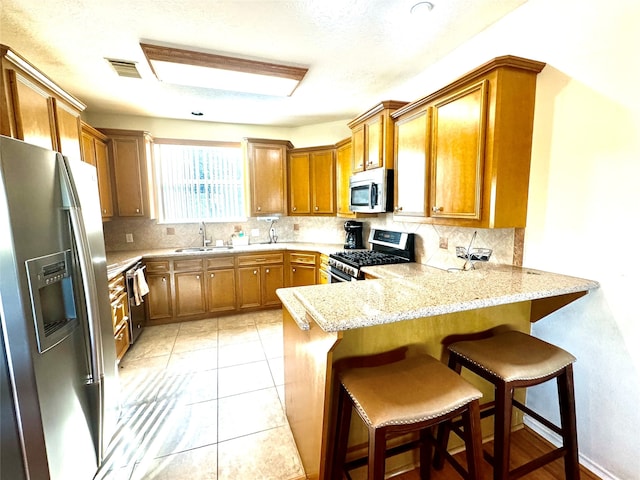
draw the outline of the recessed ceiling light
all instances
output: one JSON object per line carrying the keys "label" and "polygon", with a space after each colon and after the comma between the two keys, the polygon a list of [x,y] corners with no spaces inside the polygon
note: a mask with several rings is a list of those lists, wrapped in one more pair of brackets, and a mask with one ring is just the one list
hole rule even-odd
{"label": "recessed ceiling light", "polygon": [[159,80],[169,83],[207,88],[277,96],[290,96],[309,69],[199,52],[141,43],[140,45],[154,73]]}
{"label": "recessed ceiling light", "polygon": [[420,14],[429,12],[434,9],[434,5],[432,2],[426,1],[422,1],[415,4],[411,7],[410,12],[412,14]]}

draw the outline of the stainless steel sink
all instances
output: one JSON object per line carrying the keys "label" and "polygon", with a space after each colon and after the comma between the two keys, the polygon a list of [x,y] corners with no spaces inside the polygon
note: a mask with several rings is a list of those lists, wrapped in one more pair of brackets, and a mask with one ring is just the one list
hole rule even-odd
{"label": "stainless steel sink", "polygon": [[191,247],[176,249],[175,252],[180,253],[187,253],[208,252],[218,250],[226,250],[234,248],[232,245],[226,246],[197,247]]}

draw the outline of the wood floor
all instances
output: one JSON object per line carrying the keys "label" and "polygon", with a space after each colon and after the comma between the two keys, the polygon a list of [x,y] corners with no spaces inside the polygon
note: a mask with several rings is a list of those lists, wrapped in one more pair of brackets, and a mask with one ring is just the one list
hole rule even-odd
{"label": "wood floor", "polygon": [[[515,467],[554,448],[544,439],[526,427],[512,433],[511,456],[512,467]],[[563,460],[559,459],[523,477],[526,480],[556,480],[565,478],[564,473]],[[440,471],[432,471],[431,480],[460,480],[461,476],[446,462],[445,467]],[[393,477],[393,480],[420,480],[419,472],[416,470]],[[581,480],[600,480],[600,478],[581,466]],[[485,462],[483,466],[483,480],[489,480],[493,477],[491,467]],[[491,451],[492,444],[488,443],[484,447]],[[465,454],[459,454],[463,460]]]}

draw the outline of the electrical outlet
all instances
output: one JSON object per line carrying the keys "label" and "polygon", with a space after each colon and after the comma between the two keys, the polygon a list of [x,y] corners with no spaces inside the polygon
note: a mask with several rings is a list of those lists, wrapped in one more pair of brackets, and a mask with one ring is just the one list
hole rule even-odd
{"label": "electrical outlet", "polygon": [[125,236],[126,238],[126,242],[129,243],[133,243],[133,234],[129,233],[128,232]]}
{"label": "electrical outlet", "polygon": [[446,237],[439,237],[439,248],[444,249],[448,249],[448,238]]}
{"label": "electrical outlet", "polygon": [[166,230],[166,234],[169,235],[175,235],[175,228],[173,227],[167,227]]}

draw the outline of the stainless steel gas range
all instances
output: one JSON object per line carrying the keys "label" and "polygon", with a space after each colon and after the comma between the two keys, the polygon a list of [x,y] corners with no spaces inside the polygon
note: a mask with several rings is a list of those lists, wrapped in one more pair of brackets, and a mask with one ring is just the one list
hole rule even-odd
{"label": "stainless steel gas range", "polygon": [[364,279],[364,274],[361,270],[362,267],[369,266],[402,263],[415,261],[414,252],[414,233],[398,232],[372,228],[368,241],[371,246],[371,250],[346,250],[330,254],[329,259],[329,272],[331,283]]}

